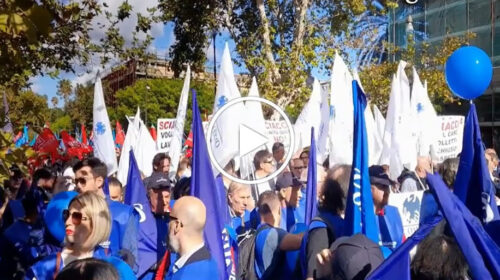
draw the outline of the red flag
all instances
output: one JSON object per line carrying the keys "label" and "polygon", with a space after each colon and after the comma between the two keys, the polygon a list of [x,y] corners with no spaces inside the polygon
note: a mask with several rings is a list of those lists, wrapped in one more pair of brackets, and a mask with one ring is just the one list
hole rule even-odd
{"label": "red flag", "polygon": [[79,142],[71,136],[65,131],[61,131],[60,135],[64,144],[66,148],[67,155],[70,157],[77,157],[81,160],[85,154],[91,153],[92,149],[87,145]]}
{"label": "red flag", "polygon": [[120,147],[120,149],[123,145],[125,138],[125,134],[120,123],[117,120],[116,123],[116,133],[115,144],[119,145]]}
{"label": "red flag", "polygon": [[193,146],[193,133],[191,130],[190,132],[187,139],[186,140],[184,144],[184,145],[189,147],[192,148]]}
{"label": "red flag", "polygon": [[157,136],[156,129],[153,125],[150,127],[150,133],[152,137],[155,141],[157,140]]}
{"label": "red flag", "polygon": [[85,130],[85,126],[82,122],[81,127],[81,133],[82,143],[86,145],[88,145],[87,137],[86,128]]}
{"label": "red flag", "polygon": [[54,162],[60,157],[58,152],[59,142],[53,133],[49,128],[44,128],[40,134],[38,136],[33,147],[37,152],[50,154],[52,157],[52,161]]}
{"label": "red flag", "polygon": [[14,143],[18,141],[23,135],[23,132],[21,131],[19,131],[17,135],[14,137],[13,141]]}

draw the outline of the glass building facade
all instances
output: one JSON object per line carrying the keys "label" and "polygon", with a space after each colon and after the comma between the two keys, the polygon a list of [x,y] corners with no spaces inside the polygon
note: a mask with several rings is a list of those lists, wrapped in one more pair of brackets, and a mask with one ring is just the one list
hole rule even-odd
{"label": "glass building facade", "polygon": [[[476,37],[470,40],[469,44],[479,47],[487,53],[491,58],[494,68],[493,80],[485,94],[475,100],[479,120],[484,141],[487,147],[493,147],[500,152],[500,0],[420,0],[413,5],[407,4],[403,0],[399,0],[399,7],[389,13],[388,41],[400,47],[405,47],[407,40],[407,32],[413,32],[417,47],[424,41],[431,45],[439,45],[448,36],[460,36],[468,32],[475,33]],[[465,115],[469,106],[464,101],[462,105],[451,105],[444,108],[443,114],[458,114]],[[397,60],[397,57],[389,55],[389,59]],[[412,28],[408,28],[410,20]]]}

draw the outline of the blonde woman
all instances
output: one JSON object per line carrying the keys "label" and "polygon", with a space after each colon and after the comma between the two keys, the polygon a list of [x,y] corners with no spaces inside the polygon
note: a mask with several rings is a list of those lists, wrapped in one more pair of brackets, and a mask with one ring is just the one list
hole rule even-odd
{"label": "blonde woman", "polygon": [[106,250],[102,250],[99,244],[108,241],[111,228],[111,218],[107,203],[104,198],[93,192],[84,192],[72,199],[67,210],[64,210],[62,217],[65,222],[65,230],[66,234],[65,239],[64,246],[61,252],[49,256],[33,265],[27,274],[26,279],[32,279],[45,280],[54,279],[57,275],[65,266],[73,261],[87,258],[108,259]]}

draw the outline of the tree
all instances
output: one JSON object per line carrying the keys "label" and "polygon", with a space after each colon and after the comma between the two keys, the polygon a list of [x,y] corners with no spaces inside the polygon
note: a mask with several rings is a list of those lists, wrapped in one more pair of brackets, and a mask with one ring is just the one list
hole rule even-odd
{"label": "tree", "polygon": [[70,81],[66,79],[63,79],[59,81],[59,82],[57,90],[57,95],[63,98],[65,106],[68,102],[71,96],[73,91],[72,86]]}
{"label": "tree", "polygon": [[67,105],[65,107],[66,112],[70,117],[73,123],[80,124],[84,124],[88,126],[92,124],[93,116],[93,104],[94,86],[91,82],[85,85],[80,84],[76,84],[74,98],[68,101]]}
{"label": "tree", "polygon": [[53,106],[53,107],[57,107],[59,99],[57,97],[53,97],[51,98],[51,102]]}
{"label": "tree", "polygon": [[190,62],[198,57],[199,52],[203,52],[212,31],[227,30],[236,44],[236,49],[239,56],[238,61],[245,65],[251,75],[256,76],[261,90],[266,98],[273,100],[280,106],[286,109],[293,117],[299,113],[310,92],[307,86],[313,67],[319,67],[328,74],[332,66],[335,50],[345,51],[344,40],[350,40],[349,34],[357,17],[369,11],[373,14],[383,14],[387,12],[387,7],[394,5],[394,1],[380,1],[383,5],[375,5],[373,1],[356,0],[344,1],[300,0],[281,0],[275,1],[247,0],[212,1],[202,7],[191,4],[196,0],[162,0],[160,6],[167,18],[175,23],[176,37],[177,43],[172,46],[171,52],[173,68],[180,68],[183,63]]}
{"label": "tree", "polygon": [[[395,57],[407,61],[408,65],[406,72],[410,80],[414,78],[411,70],[411,66],[415,66],[422,82],[427,81],[429,96],[435,108],[439,112],[444,104],[451,103],[459,101],[451,92],[445,80],[443,66],[448,58],[455,50],[464,45],[476,35],[472,33],[468,33],[463,36],[455,37],[446,37],[441,44],[432,46],[425,42],[419,44],[418,52],[413,37],[409,36],[407,48],[397,48],[393,45],[387,44],[387,49],[394,53]],[[376,105],[382,112],[386,111],[388,104],[391,87],[391,81],[392,77],[396,72],[399,61],[385,61],[380,64],[372,64],[362,68],[360,74],[360,78],[363,86],[366,92],[370,97],[371,103]]]}
{"label": "tree", "polygon": [[[9,116],[15,128],[21,128],[26,123],[31,123],[34,128],[41,128],[50,117],[50,111],[48,104],[47,96],[43,95],[39,95],[30,90],[23,91],[16,95],[11,90],[7,90],[7,101],[9,105]],[[1,110],[3,111],[3,106]]]}
{"label": "tree", "polygon": [[[119,102],[118,108],[108,108],[108,113],[111,120],[118,120],[123,124],[127,125],[126,116],[131,116],[135,114],[138,106],[141,110],[141,118],[145,121],[145,115],[147,111],[148,127],[152,124],[156,125],[157,118],[176,118],[178,104],[183,84],[183,79],[146,79],[137,81],[134,85],[116,92],[116,98]],[[213,85],[209,82],[191,80],[191,88],[197,92],[198,101],[202,114],[209,114],[212,109],[214,96],[213,91]],[[191,107],[191,98],[189,98],[185,129],[189,132],[189,125],[192,116]],[[149,91],[145,88],[149,86]]]}
{"label": "tree", "polygon": [[[16,89],[24,87],[30,77],[49,72],[53,76],[57,76],[60,71],[74,72],[75,66],[82,67],[99,57],[104,65],[111,59],[118,60],[126,60],[132,58],[140,58],[147,55],[146,49],[150,46],[152,38],[148,33],[155,16],[156,8],[149,9],[147,14],[142,15],[138,13],[136,26],[132,32],[132,41],[125,44],[125,40],[118,30],[118,24],[130,16],[132,12],[127,0],[123,0],[116,10],[111,10],[105,1],[91,0],[69,1],[6,0],[0,2],[0,64],[3,68],[0,72],[0,85]],[[105,31],[105,36],[96,40],[90,36],[96,22],[99,28]]]}
{"label": "tree", "polygon": [[51,130],[55,132],[58,132],[62,130],[71,131],[73,128],[72,122],[70,116],[66,115],[64,115],[54,120],[51,124]]}

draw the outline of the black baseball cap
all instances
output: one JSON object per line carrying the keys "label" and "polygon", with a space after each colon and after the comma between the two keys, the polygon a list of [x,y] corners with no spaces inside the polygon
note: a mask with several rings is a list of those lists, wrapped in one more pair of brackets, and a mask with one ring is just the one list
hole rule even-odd
{"label": "black baseball cap", "polygon": [[151,176],[148,181],[147,189],[159,190],[162,189],[170,189],[171,187],[171,182],[167,175],[161,172],[154,172]]}
{"label": "black baseball cap", "polygon": [[331,245],[330,249],[333,255],[332,269],[337,277],[334,279],[365,279],[367,275],[376,269],[384,260],[382,252],[379,246],[362,234],[357,234],[349,237],[340,237]]}
{"label": "black baseball cap", "polygon": [[391,180],[387,174],[382,166],[378,165],[374,165],[370,167],[369,168],[370,184],[375,185],[385,187],[389,187],[395,183]]}
{"label": "black baseball cap", "polygon": [[302,183],[289,172],[287,172],[280,174],[277,178],[277,180],[275,186],[278,191],[284,188],[289,187],[302,187]]}

